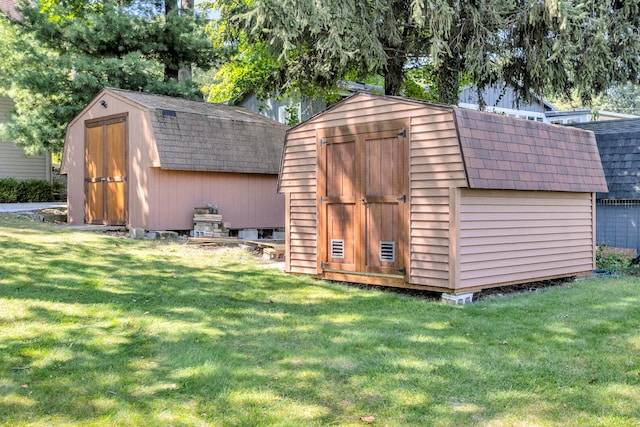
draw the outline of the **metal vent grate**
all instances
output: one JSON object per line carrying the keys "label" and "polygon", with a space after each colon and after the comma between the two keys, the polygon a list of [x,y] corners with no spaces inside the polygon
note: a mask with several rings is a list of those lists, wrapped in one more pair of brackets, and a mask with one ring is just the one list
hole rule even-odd
{"label": "metal vent grate", "polygon": [[380,261],[385,262],[395,262],[395,242],[393,241],[390,242],[380,241]]}
{"label": "metal vent grate", "polygon": [[331,257],[334,258],[339,258],[343,259],[344,257],[344,240],[340,239],[332,239],[331,242]]}

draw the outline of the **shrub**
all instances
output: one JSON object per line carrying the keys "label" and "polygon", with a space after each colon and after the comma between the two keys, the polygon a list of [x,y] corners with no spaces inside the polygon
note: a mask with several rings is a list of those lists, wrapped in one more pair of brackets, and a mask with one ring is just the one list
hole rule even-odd
{"label": "shrub", "polygon": [[619,271],[624,269],[628,267],[632,259],[628,254],[613,251],[603,250],[603,247],[599,246],[596,249],[596,267],[598,270],[615,271]]}
{"label": "shrub", "polygon": [[0,203],[16,203],[39,202],[48,202],[54,200],[54,188],[57,189],[59,185],[42,180],[31,180],[19,181],[13,178],[0,179]]}
{"label": "shrub", "polygon": [[0,203],[13,203],[17,202],[17,187],[18,181],[13,178],[8,178],[4,179],[0,179]]}

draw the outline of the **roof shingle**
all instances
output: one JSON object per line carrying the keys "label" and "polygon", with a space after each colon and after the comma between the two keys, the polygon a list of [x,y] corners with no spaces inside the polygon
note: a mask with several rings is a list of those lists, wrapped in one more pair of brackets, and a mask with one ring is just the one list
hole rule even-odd
{"label": "roof shingle", "polygon": [[589,132],[531,121],[511,118],[494,114],[465,109],[455,108],[455,117],[470,188],[580,192],[606,192],[607,188],[594,136]]}
{"label": "roof shingle", "polygon": [[187,100],[179,98],[115,89],[104,89],[140,105],[149,110],[150,117],[162,169],[173,170],[264,174],[278,174],[281,156],[287,126],[281,124],[261,115],[240,107]]}
{"label": "roof shingle", "polygon": [[619,200],[640,199],[640,119],[626,119],[573,124],[571,126],[593,131],[594,132],[609,190],[607,194],[598,194],[597,198],[615,199]]}

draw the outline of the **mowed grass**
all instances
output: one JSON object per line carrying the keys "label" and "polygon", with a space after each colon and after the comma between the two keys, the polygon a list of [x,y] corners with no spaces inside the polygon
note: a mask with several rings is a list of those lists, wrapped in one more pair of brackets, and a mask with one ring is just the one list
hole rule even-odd
{"label": "mowed grass", "polygon": [[79,232],[14,216],[0,216],[0,424],[8,426],[597,426],[638,426],[640,418],[640,280],[633,278],[587,280],[534,293],[481,301],[462,308],[389,292],[372,291],[290,275],[260,265],[262,261],[239,249],[211,251],[176,243],[131,240],[97,233]]}

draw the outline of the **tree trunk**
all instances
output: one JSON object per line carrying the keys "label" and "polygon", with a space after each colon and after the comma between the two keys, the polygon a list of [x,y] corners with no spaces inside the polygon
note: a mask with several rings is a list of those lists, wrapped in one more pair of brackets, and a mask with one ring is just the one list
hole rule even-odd
{"label": "tree trunk", "polygon": [[[173,79],[179,81],[191,79],[192,75],[191,64],[165,64],[164,77],[164,81],[167,82]],[[180,4],[179,12],[182,13],[186,12],[189,13],[193,13],[194,5],[195,0],[179,0]],[[178,0],[165,0],[165,16],[178,10]]]}
{"label": "tree trunk", "polygon": [[403,85],[404,69],[406,58],[402,55],[399,54],[389,58],[389,60],[384,78],[384,87],[385,95],[399,96],[401,93]]}
{"label": "tree trunk", "polygon": [[438,81],[437,85],[439,102],[451,105],[457,105],[459,101],[459,93],[460,89],[459,84],[459,80],[461,65],[459,59],[448,57],[443,60],[438,69]]}

